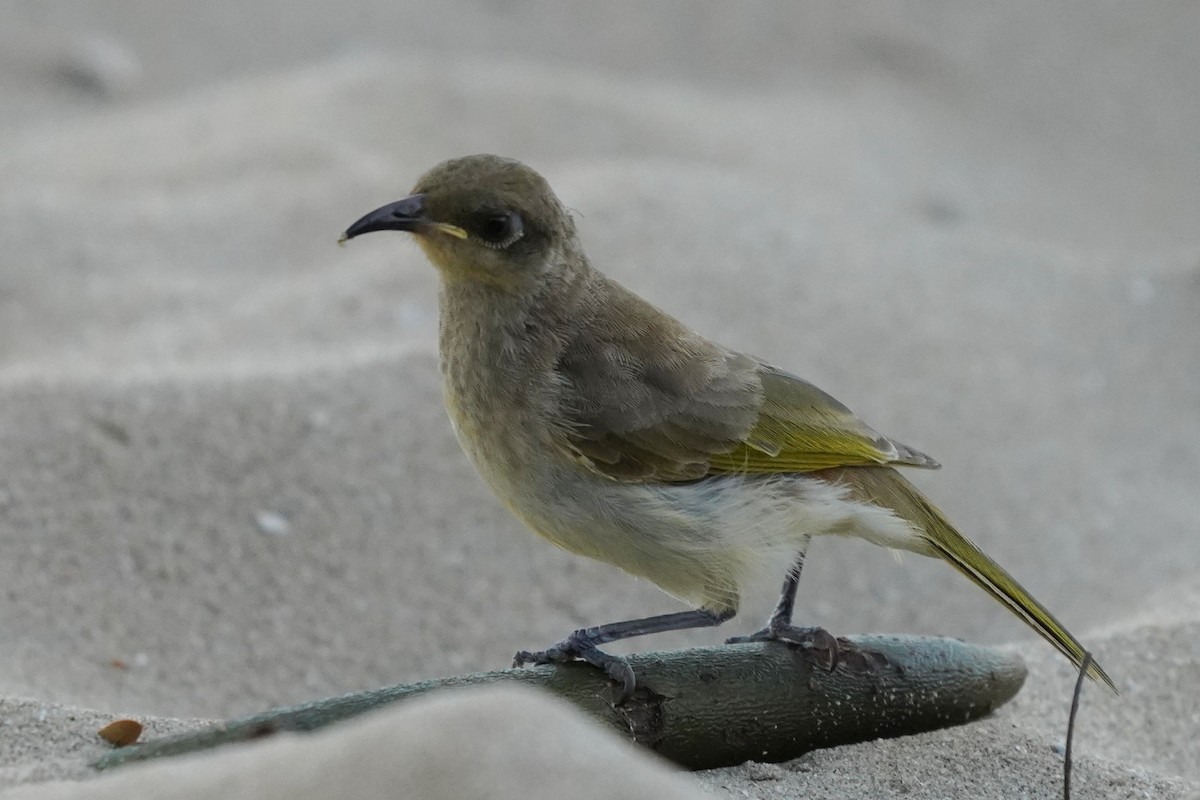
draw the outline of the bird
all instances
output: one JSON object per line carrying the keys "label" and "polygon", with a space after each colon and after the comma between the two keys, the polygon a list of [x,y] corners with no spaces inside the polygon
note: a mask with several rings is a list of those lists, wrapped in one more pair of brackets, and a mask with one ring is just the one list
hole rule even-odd
{"label": "bird", "polygon": [[541,651],[518,651],[513,666],[584,661],[606,672],[625,701],[635,690],[636,678],[626,659],[601,649],[610,642],[662,632],[720,625],[736,616],[743,588],[764,567],[784,574],[779,601],[763,629],[727,642],[775,642],[811,649],[830,670],[849,643],[818,627],[793,623],[796,593],[810,540],[819,535],[855,536],[884,547],[941,558],[1014,613],[1080,669],[1087,658],[1089,676],[1116,691],[1112,680],[1057,618],[967,537],[898,470],[902,468],[937,469],[936,460],[872,429],[843,404],[813,384],[763,360],[709,340],[591,266],[572,215],[540,173],[516,159],[484,154],[449,159],[424,172],[408,196],[367,213],[344,231],[340,243],[374,231],[410,233],[440,276],[438,350],[445,405],[458,441],[495,496],[534,532],[569,552],[605,562],[652,583],[691,606],[688,610],[582,628]]}

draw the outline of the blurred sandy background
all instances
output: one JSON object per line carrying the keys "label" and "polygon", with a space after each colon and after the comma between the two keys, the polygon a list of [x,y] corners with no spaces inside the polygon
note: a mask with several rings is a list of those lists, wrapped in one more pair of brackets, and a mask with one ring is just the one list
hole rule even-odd
{"label": "blurred sandy background", "polygon": [[[1095,649],[1123,696],[1089,690],[1081,722],[1077,778],[1092,797],[1191,796],[1200,791],[1200,589],[1200,46],[1200,10],[1192,3],[842,3],[268,2],[0,2],[0,786],[82,774],[94,717],[218,718],[361,688],[506,665],[515,649],[548,645],[575,627],[678,608],[654,587],[557,551],[528,534],[491,498],[457,448],[441,407],[435,357],[435,275],[402,236],[371,237],[339,250],[337,234],[362,213],[405,194],[419,173],[443,158],[479,151],[515,156],[540,169],[574,210],[594,264],[712,337],[801,373],[833,393],[879,429],[936,456],[946,468],[914,478],[976,540]],[[944,734],[829,751],[780,767],[719,771],[701,779],[727,796],[1054,795],[1071,669],[1003,609],[942,564],[846,541],[816,543],[800,590],[799,617],[834,630],[938,633],[1017,647],[1032,668],[1026,692],[991,720]],[[759,625],[779,581],[774,575],[725,628],[633,642],[646,649],[712,641]]]}

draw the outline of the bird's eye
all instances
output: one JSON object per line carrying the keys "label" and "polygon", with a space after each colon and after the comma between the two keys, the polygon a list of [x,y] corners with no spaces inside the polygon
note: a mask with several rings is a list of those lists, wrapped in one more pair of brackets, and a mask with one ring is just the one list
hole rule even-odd
{"label": "bird's eye", "polygon": [[523,222],[520,216],[514,212],[505,212],[487,215],[478,226],[478,236],[486,246],[500,249],[505,248],[521,238],[524,232],[523,227]]}

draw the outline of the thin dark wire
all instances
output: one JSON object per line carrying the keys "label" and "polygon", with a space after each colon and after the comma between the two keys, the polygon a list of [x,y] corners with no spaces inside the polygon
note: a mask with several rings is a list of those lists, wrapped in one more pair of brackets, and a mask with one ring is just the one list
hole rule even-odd
{"label": "thin dark wire", "polygon": [[1089,651],[1085,651],[1079,670],[1069,715],[1069,720],[1065,747],[1064,764],[1063,796],[1064,800],[1070,800],[1073,740],[1075,724],[1084,679],[1093,662],[1093,656]]}

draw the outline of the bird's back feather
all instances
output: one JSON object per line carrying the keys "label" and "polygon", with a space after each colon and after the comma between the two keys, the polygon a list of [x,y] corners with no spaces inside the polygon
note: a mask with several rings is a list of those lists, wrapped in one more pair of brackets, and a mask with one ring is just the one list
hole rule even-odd
{"label": "bird's back feather", "polygon": [[600,278],[579,318],[578,334],[564,346],[555,368],[572,401],[565,410],[570,447],[601,473],[621,481],[686,481],[723,473],[783,474],[802,473],[842,466],[894,464],[930,468],[939,466],[932,458],[877,433],[834,398],[812,384],[745,354],[730,351],[693,333],[676,320],[611,281]]}

